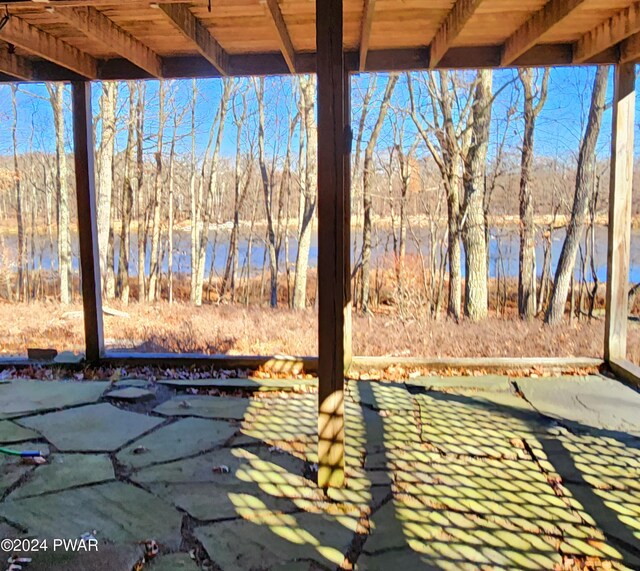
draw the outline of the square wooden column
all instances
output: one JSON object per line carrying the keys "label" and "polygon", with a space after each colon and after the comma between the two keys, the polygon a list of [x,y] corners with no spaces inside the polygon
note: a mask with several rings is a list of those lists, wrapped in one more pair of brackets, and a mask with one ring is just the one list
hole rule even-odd
{"label": "square wooden column", "polygon": [[629,266],[630,262],[631,206],[634,159],[635,99],[635,64],[616,65],[613,107],[610,193],[609,200],[608,253],[608,265],[606,301],[605,346],[605,360],[626,359],[627,346],[628,298]]}
{"label": "square wooden column", "polygon": [[345,76],[343,46],[343,0],[316,0],[317,64],[318,92],[318,234],[319,349],[318,484],[322,487],[341,487],[344,483],[345,451],[344,386],[345,352],[345,304],[349,296],[345,291],[346,278],[345,273],[347,248],[344,244],[348,193],[346,170],[348,158],[345,124]]}
{"label": "square wooden column", "polygon": [[86,348],[86,361],[95,362],[100,359],[104,348],[98,242],[93,133],[91,102],[91,83],[81,81],[72,83],[72,114],[74,145],[74,152],[80,257]]}

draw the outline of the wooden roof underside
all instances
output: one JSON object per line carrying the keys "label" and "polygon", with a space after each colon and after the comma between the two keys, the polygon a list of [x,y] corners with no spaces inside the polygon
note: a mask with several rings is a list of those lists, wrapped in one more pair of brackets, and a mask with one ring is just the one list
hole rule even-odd
{"label": "wooden roof underside", "polygon": [[[210,0],[196,0],[186,3],[175,0],[38,0],[7,0],[0,4],[0,18],[6,4],[9,18],[0,32],[0,80],[132,79],[158,77],[205,77],[315,72],[315,0]],[[465,68],[631,62],[640,60],[640,2],[629,0],[344,0],[344,43],[347,67],[354,71],[398,71],[435,68]]]}

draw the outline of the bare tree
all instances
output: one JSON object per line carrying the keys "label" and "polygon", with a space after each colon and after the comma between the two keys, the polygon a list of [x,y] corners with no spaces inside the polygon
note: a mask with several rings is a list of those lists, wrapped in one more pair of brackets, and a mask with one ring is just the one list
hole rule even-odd
{"label": "bare tree", "polygon": [[550,71],[547,67],[544,71],[541,82],[536,81],[534,70],[530,68],[522,68],[518,72],[524,95],[524,129],[521,164],[519,206],[520,226],[519,274],[518,292],[518,306],[520,318],[531,319],[537,314],[536,293],[536,265],[534,207],[532,189],[532,172],[534,152],[535,123],[547,100]]}
{"label": "bare tree", "polygon": [[609,68],[605,66],[597,67],[593,86],[589,116],[586,128],[581,143],[578,159],[574,199],[569,222],[566,231],[566,235],[556,271],[553,290],[549,307],[545,318],[547,324],[557,324],[561,322],[565,312],[565,308],[575,264],[577,251],[581,241],[587,217],[587,212],[594,186],[594,180],[596,165],[596,145],[600,132],[605,106],[606,92]]}

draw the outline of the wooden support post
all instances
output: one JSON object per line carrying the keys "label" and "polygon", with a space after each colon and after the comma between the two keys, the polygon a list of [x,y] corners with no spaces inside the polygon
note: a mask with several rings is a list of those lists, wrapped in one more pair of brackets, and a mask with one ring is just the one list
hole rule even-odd
{"label": "wooden support post", "polygon": [[353,358],[352,339],[352,301],[351,278],[351,162],[353,135],[351,125],[351,73],[345,70],[344,75],[344,123],[346,146],[344,172],[344,221],[343,236],[344,258],[344,347],[344,368],[345,374],[350,369]]}
{"label": "wooden support post", "polygon": [[318,223],[319,241],[318,264],[319,318],[319,358],[318,485],[322,488],[343,486],[344,482],[345,454],[344,383],[345,352],[344,348],[345,266],[345,182],[346,148],[344,100],[343,5],[343,0],[316,0],[318,103]]}
{"label": "wooden support post", "polygon": [[87,361],[94,362],[99,360],[104,349],[103,335],[102,308],[97,230],[95,175],[94,165],[93,129],[91,106],[91,93],[90,82],[72,82],[72,109],[78,225],[80,250],[80,259]]}
{"label": "wooden support post", "polygon": [[608,268],[606,302],[605,345],[605,360],[626,359],[627,346],[628,290],[630,255],[631,203],[633,180],[634,153],[635,103],[635,64],[616,65],[613,108],[610,195],[609,204],[608,253]]}

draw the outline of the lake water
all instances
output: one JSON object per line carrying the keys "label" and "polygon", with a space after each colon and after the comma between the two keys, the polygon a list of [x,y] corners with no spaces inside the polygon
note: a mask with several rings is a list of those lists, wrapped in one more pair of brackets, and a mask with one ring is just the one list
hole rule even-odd
{"label": "lake water", "polygon": [[[499,268],[502,276],[518,277],[518,265],[519,237],[516,228],[493,228],[490,234],[490,276],[495,277]],[[216,233],[212,232],[207,250],[206,268],[208,273],[215,252],[215,270],[219,274],[224,271],[229,244],[229,232],[223,231]],[[188,231],[177,231],[174,235],[174,252],[173,269],[175,273],[189,274],[190,270],[190,235]],[[376,229],[373,238],[373,263],[381,262],[392,258],[392,236],[388,230]],[[598,278],[601,282],[606,281],[607,227],[596,227],[596,238],[595,259]],[[251,248],[251,263],[252,273],[259,273],[267,261],[265,239],[254,237]],[[55,243],[53,256],[45,237],[38,238],[35,250],[36,264],[48,269],[52,264],[56,269]],[[634,283],[640,282],[640,230],[633,230],[632,237],[630,281]],[[563,245],[564,229],[553,232],[552,249],[552,268],[555,269]],[[4,239],[6,254],[3,259],[16,261],[17,237],[11,236]],[[130,272],[132,276],[137,274],[137,239],[133,234],[131,241]],[[239,245],[239,267],[246,266],[249,246],[248,238],[241,238]],[[416,234],[425,257],[430,255],[430,246],[426,231],[420,228]],[[315,267],[317,262],[318,236],[314,231],[310,252],[310,268]],[[79,250],[77,236],[72,237],[73,268],[77,271],[79,266]],[[542,273],[543,255],[543,246],[540,240],[537,247],[537,265],[538,275]],[[289,261],[294,265],[297,248],[297,240],[289,239]],[[361,233],[354,231],[355,253],[351,255],[355,262],[359,254],[361,245]],[[417,252],[415,241],[408,235],[407,251],[410,255]],[[166,242],[164,245],[163,272],[167,272]],[[280,253],[280,267],[284,269],[284,244]],[[116,239],[116,265],[118,243]],[[148,261],[146,271],[150,271]]]}

